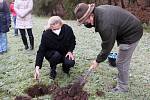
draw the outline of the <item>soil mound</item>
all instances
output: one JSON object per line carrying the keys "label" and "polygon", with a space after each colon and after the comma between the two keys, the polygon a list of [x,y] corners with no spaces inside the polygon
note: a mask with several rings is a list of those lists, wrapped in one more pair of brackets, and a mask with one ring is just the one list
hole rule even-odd
{"label": "soil mound", "polygon": [[32,100],[32,97],[28,96],[15,96],[17,97],[13,100]]}
{"label": "soil mound", "polygon": [[73,83],[75,84],[71,84],[65,87],[60,88],[58,89],[52,94],[53,100],[88,100],[89,94],[85,91],[83,91],[83,86],[82,86],[78,83]]}
{"label": "soil mound", "polygon": [[30,87],[24,90],[24,92],[28,94],[29,96],[30,97],[20,96],[16,96],[15,100],[31,100],[32,98],[36,98],[40,96],[48,95],[52,95],[53,100],[88,100],[89,94],[85,91],[83,89],[84,84],[82,85],[79,84],[81,83],[76,82],[72,84],[70,84],[65,87],[59,88],[61,87],[57,84],[59,83],[55,83],[47,86],[48,85],[41,84],[37,84]]}
{"label": "soil mound", "polygon": [[100,97],[105,96],[105,93],[101,91],[97,90],[96,93],[96,95]]}
{"label": "soil mound", "polygon": [[41,84],[37,84],[35,85],[34,85],[26,89],[25,92],[26,93],[33,98],[41,96],[48,94],[48,90],[46,85]]}

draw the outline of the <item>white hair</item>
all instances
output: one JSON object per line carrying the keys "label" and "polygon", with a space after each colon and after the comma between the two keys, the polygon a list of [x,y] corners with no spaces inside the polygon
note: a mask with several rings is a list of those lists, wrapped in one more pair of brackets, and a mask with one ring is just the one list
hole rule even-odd
{"label": "white hair", "polygon": [[51,29],[51,25],[59,23],[62,24],[65,22],[58,16],[53,16],[51,17],[50,17],[45,28],[45,30]]}

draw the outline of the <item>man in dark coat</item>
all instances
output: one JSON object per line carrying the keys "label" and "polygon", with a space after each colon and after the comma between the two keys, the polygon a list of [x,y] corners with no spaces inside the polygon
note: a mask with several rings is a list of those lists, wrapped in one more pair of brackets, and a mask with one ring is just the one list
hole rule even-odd
{"label": "man in dark coat", "polygon": [[143,28],[141,22],[133,15],[129,12],[125,10],[120,7],[109,5],[103,5],[96,7],[95,8],[95,4],[89,4],[81,3],[77,5],[74,11],[78,22],[81,24],[83,24],[88,28],[95,27],[95,31],[99,33],[101,37],[102,41],[101,45],[102,49],[100,53],[97,56],[96,60],[94,60],[91,66],[95,68],[100,63],[107,59],[107,57],[112,49],[114,45],[115,41],[117,41],[119,48],[118,56],[117,58],[116,65],[118,69],[119,74],[118,75],[118,79],[117,86],[113,89],[111,90],[114,92],[127,92],[128,90],[128,77],[129,73],[128,72],[132,55],[139,41],[142,36],[143,32]]}
{"label": "man in dark coat", "polygon": [[7,33],[9,30],[9,29],[11,22],[9,10],[9,7],[6,1],[4,0],[0,0],[0,52],[2,55],[5,51],[6,53],[8,48],[7,45]]}
{"label": "man in dark coat", "polygon": [[73,52],[74,49],[76,44],[75,37],[72,28],[66,24],[63,24],[63,22],[61,18],[57,16],[52,16],[49,20],[46,29],[43,33],[40,46],[38,52],[37,52],[35,68],[35,79],[39,79],[39,69],[41,69],[44,56],[48,61],[49,61],[51,69],[50,76],[53,79],[55,79],[56,75],[56,68],[57,64],[62,63],[62,68],[64,73],[69,74],[69,72],[70,68],[74,66],[75,62]]}

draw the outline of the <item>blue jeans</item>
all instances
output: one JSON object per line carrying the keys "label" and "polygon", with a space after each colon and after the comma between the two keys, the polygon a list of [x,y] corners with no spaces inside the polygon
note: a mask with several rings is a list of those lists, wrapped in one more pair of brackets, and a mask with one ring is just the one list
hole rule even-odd
{"label": "blue jeans", "polygon": [[17,36],[18,34],[18,29],[16,27],[16,16],[13,16],[14,28],[14,35]]}
{"label": "blue jeans", "polygon": [[7,33],[0,33],[0,53],[7,52],[8,47],[7,44]]}

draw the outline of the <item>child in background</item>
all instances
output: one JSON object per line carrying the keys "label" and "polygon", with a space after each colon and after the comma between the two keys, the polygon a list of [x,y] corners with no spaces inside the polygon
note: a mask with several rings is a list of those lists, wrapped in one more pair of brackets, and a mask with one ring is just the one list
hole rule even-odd
{"label": "child in background", "polygon": [[33,27],[32,22],[32,14],[33,4],[33,0],[15,0],[14,4],[14,8],[16,12],[16,17],[17,15],[16,20],[16,27],[20,32],[23,43],[25,47],[25,50],[29,49],[27,38],[26,34],[28,34],[30,45],[30,50],[33,50],[34,48],[34,37],[32,31],[32,25]]}
{"label": "child in background", "polygon": [[18,36],[18,29],[16,27],[16,13],[14,9],[14,1],[16,0],[12,0],[12,1],[10,5],[10,12],[11,12],[14,24],[14,36]]}

